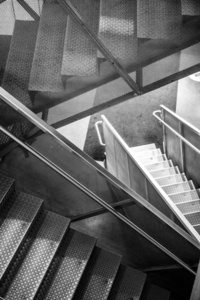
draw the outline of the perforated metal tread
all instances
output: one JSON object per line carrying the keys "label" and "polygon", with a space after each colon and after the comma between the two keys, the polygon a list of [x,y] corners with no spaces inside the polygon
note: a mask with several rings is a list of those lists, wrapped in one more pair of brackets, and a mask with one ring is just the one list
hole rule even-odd
{"label": "perforated metal tread", "polygon": [[95,244],[96,243],[96,239],[82,233],[72,230],[67,233],[67,236],[63,243],[62,249],[60,250],[52,264],[52,267],[49,271],[44,281],[36,298],[36,300],[44,299],[61,300],[67,299],[70,300],[73,296],[78,284],[81,277],[84,271]]}
{"label": "perforated metal tread", "polygon": [[[99,38],[113,55],[114,57],[122,59],[127,59],[131,60],[136,57],[138,48],[137,31],[136,22],[137,24],[137,5],[136,1],[128,0],[124,1],[118,0],[100,0],[100,11],[99,34]],[[99,51],[98,56],[103,57]]]}
{"label": "perforated metal tread", "polygon": [[148,157],[149,158],[143,158],[139,159],[140,162],[144,165],[145,165],[158,162],[164,161],[168,160],[167,159],[166,155],[162,155],[164,154],[161,155]]}
{"label": "perforated metal tread", "polygon": [[160,170],[166,168],[172,167],[173,165],[171,161],[172,160],[168,160],[168,161],[159,162],[157,163],[153,163],[145,165],[144,166],[149,172],[151,171]]}
{"label": "perforated metal tread", "polygon": [[14,189],[14,179],[12,179],[8,177],[4,176],[0,174],[0,209],[1,209],[3,205],[11,194],[13,193]]}
{"label": "perforated metal tread", "polygon": [[198,212],[200,211],[200,199],[196,200],[193,201],[180,204],[177,204],[177,206],[182,213],[185,214],[189,213]]}
{"label": "perforated metal tread", "polygon": [[43,5],[38,32],[35,50],[31,72],[29,86],[29,90],[34,91],[43,91],[58,92],[63,91],[63,87],[61,77],[61,68],[65,35],[67,22],[67,15],[58,3],[57,4],[48,0]]}
{"label": "perforated metal tread", "polygon": [[193,225],[199,225],[200,223],[200,210],[199,212],[187,214],[185,214],[185,216],[189,222]]}
{"label": "perforated metal tread", "polygon": [[143,151],[139,152],[135,152],[134,154],[134,158],[135,157],[138,159],[142,158],[146,158],[151,157],[155,155],[155,156],[160,155],[162,155],[162,153],[160,149],[153,149],[151,150]]}
{"label": "perforated metal tread", "polygon": [[146,288],[146,289],[145,293],[142,295],[141,300],[169,300],[170,296],[170,292],[167,290],[156,285],[152,284]]}
{"label": "perforated metal tread", "polygon": [[[62,75],[74,76],[89,76],[98,75],[99,71],[98,67],[97,54],[97,48],[86,33],[84,33],[79,24],[69,17],[67,23],[67,28],[65,38],[61,72]],[[96,35],[98,34],[99,20],[99,1],[89,0],[72,0],[71,3],[74,7],[80,14],[83,20]]]}
{"label": "perforated metal tread", "polygon": [[74,299],[78,300],[82,299],[86,300],[105,300],[107,299],[119,266],[121,260],[120,256],[115,254],[99,248],[95,248],[92,255],[81,281],[75,294]]}
{"label": "perforated metal tread", "polygon": [[137,2],[137,30],[139,38],[164,39],[180,39],[181,37],[182,11],[181,10],[181,1],[170,1],[160,0],[155,2],[154,0],[141,0]]}
{"label": "perforated metal tread", "polygon": [[20,245],[24,239],[30,228],[33,221],[36,217],[42,206],[43,201],[42,200],[24,193],[15,193],[12,198],[12,201],[7,202],[5,206],[2,210],[0,214],[0,241],[1,239],[0,248],[0,281],[10,264]]}
{"label": "perforated metal tread", "polygon": [[4,297],[6,300],[33,299],[45,275],[62,239],[64,235],[69,224],[69,219],[63,217],[51,212],[46,213],[42,224],[37,234],[30,247],[28,252],[25,256],[23,261],[6,294]]}
{"label": "perforated metal tread", "polygon": [[38,28],[38,23],[35,21],[16,21],[12,39],[8,56],[4,75],[2,85],[2,87],[15,97],[26,106],[32,108],[32,102],[28,92],[28,86],[35,46]]}
{"label": "perforated metal tread", "polygon": [[186,182],[181,182],[165,186],[162,186],[162,188],[165,192],[166,193],[169,195],[170,194],[177,193],[185,191],[191,190],[193,189],[192,182],[193,181],[184,181]]}
{"label": "perforated metal tread", "polygon": [[146,276],[147,275],[137,270],[127,267],[121,265],[118,270],[117,275],[110,293],[108,299],[109,300],[119,300],[136,299],[140,299],[140,296],[145,282]]}
{"label": "perforated metal tread", "polygon": [[177,174],[180,173],[177,167],[168,167],[170,168],[165,168],[160,170],[152,171],[150,173],[155,179],[166,176],[171,175]]}
{"label": "perforated metal tread", "polygon": [[172,200],[175,204],[182,203],[180,202],[185,202],[198,199],[199,198],[198,194],[196,190],[190,190],[192,191],[187,191],[179,193],[174,194],[170,194],[168,195]]}
{"label": "perforated metal tread", "polygon": [[200,2],[197,0],[182,0],[182,15],[188,15],[193,16],[200,15]]}
{"label": "perforated metal tread", "polygon": [[131,147],[129,148],[131,153],[143,152],[146,151],[156,149],[156,148],[155,144],[146,144],[146,145]]}
{"label": "perforated metal tread", "polygon": [[182,182],[186,180],[186,178],[184,174],[183,173],[181,174],[176,174],[172,175],[159,178],[156,179],[156,180],[161,187],[166,185]]}

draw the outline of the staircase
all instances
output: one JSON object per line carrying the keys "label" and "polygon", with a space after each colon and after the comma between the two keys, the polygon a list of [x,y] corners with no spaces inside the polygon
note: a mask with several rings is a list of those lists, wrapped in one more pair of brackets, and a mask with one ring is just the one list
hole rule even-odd
{"label": "staircase", "polygon": [[172,161],[167,159],[166,155],[162,154],[160,149],[156,148],[155,143],[146,145],[135,147],[130,148],[131,153],[135,160],[140,164],[142,164],[150,176],[159,184],[163,191],[165,195],[169,197],[189,223],[194,227],[198,234],[200,234],[200,190],[195,188],[192,180],[187,180],[185,174],[180,172],[178,167],[173,165]]}
{"label": "staircase", "polygon": [[117,299],[167,300],[171,296],[169,291],[154,284],[145,281],[148,276],[142,272],[121,264],[121,256],[103,249],[96,246],[96,239],[93,237],[70,228],[70,219],[46,210],[43,207],[43,200],[15,190],[15,183],[13,179],[0,175],[0,237],[1,241],[0,246],[0,296],[4,299],[16,300],[23,299],[54,299],[108,299],[112,300]]}

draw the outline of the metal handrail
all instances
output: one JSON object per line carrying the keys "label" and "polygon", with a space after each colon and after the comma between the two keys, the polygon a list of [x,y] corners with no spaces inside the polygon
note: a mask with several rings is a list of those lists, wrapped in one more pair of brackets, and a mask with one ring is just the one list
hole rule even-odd
{"label": "metal handrail", "polygon": [[99,125],[103,123],[102,121],[97,121],[95,124],[95,126],[96,130],[100,145],[105,146],[107,145],[104,143],[103,143],[101,135],[99,128]]}
{"label": "metal handrail", "polygon": [[87,188],[77,180],[67,173],[60,168],[43,155],[34,149],[29,145],[21,141],[7,130],[0,125],[0,130],[3,132],[24,148],[59,174],[70,182],[80,190],[82,191],[91,198],[119,219],[124,223],[133,229],[141,235],[147,240],[180,265],[186,269],[191,273],[196,276],[196,273],[185,263],[165,247],[158,242],[144,231],[128,219],[118,212],[111,206],[102,199]]}
{"label": "metal handrail", "polygon": [[157,113],[162,114],[161,110],[157,110],[153,112],[153,116],[157,119],[166,127],[171,131],[185,143],[189,146],[196,152],[199,154],[200,154],[200,150],[197,148],[181,135],[169,125],[165,122],[156,114],[159,114]]}

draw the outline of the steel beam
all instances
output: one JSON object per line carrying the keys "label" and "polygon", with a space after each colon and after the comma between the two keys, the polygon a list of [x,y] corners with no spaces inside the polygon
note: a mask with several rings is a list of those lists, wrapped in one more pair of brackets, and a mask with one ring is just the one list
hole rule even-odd
{"label": "steel beam", "polygon": [[40,20],[40,16],[27,4],[24,0],[17,0],[17,1],[28,13],[34,20],[38,21]]}

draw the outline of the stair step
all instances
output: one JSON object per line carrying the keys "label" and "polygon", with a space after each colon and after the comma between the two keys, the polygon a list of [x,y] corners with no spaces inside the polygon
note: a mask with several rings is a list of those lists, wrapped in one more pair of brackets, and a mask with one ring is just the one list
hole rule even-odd
{"label": "stair step", "polygon": [[167,160],[169,161],[166,161],[154,163],[148,164],[143,166],[150,172],[151,171],[160,170],[166,168],[173,167],[173,164],[171,160]]}
{"label": "stair step", "polygon": [[187,214],[185,214],[185,216],[189,222],[193,225],[200,225],[200,211],[198,212]]}
{"label": "stair step", "polygon": [[176,174],[172,175],[159,178],[156,179],[157,182],[161,187],[167,185],[178,183],[182,182],[187,180],[185,174],[183,173],[181,174]]}
{"label": "stair step", "polygon": [[141,0],[137,2],[137,24],[138,38],[164,39],[173,39],[173,40],[182,38],[181,37],[182,12],[181,9],[181,1],[170,1],[160,0],[156,2],[147,0]]}
{"label": "stair step", "polygon": [[182,0],[182,15],[196,16],[200,15],[200,2],[195,0]]}
{"label": "stair step", "polygon": [[[125,1],[117,0],[100,0],[100,8],[99,37],[100,39],[112,54],[116,58],[133,60],[137,55],[138,45],[136,25],[137,19],[137,5],[136,1],[129,0]],[[104,57],[101,53],[97,53],[99,57]]]}
{"label": "stair step", "polygon": [[16,21],[12,39],[8,56],[4,75],[2,85],[2,87],[6,90],[12,95],[18,99],[26,106],[32,108],[32,102],[29,95],[28,90],[29,78],[31,70],[32,62],[36,40],[38,28],[38,23],[34,21]]}
{"label": "stair step", "polygon": [[170,292],[167,290],[156,285],[152,284],[149,284],[145,289],[140,300],[169,300],[170,296]]}
{"label": "stair step", "polygon": [[48,0],[44,2],[41,15],[37,38],[35,50],[31,72],[29,86],[29,91],[43,91],[58,92],[63,91],[63,88],[61,76],[61,68],[65,35],[67,23],[67,15],[58,3],[55,3]]}
{"label": "stair step", "polygon": [[97,299],[106,300],[112,287],[114,280],[120,264],[121,258],[119,255],[107,251],[99,248],[95,248],[88,265],[76,292],[74,299],[78,300],[83,299]]}
{"label": "stair step", "polygon": [[166,161],[167,159],[166,155],[162,154],[163,155],[154,156],[146,158],[141,158],[139,161],[144,165],[145,165],[158,162]]}
{"label": "stair step", "polygon": [[198,196],[197,190],[190,190],[192,191],[187,191],[179,193],[174,194],[170,194],[168,195],[172,201],[176,204],[184,202],[188,202],[194,200],[199,199],[199,194]]}
{"label": "stair step", "polygon": [[15,276],[6,294],[5,299],[15,300],[24,299],[34,299],[35,296],[48,269],[50,265],[61,241],[66,231],[69,224],[69,219],[55,214],[56,213],[48,212],[45,215],[43,222],[32,243],[27,254],[25,255],[24,259]]}
{"label": "stair step", "polygon": [[[67,23],[67,28],[65,38],[63,55],[62,62],[61,74],[69,76],[91,76],[98,75],[99,71],[98,67],[97,54],[97,49],[96,45],[92,42],[90,37],[82,31],[83,30],[78,23],[69,17]],[[83,20],[96,35],[98,34],[99,20],[99,1],[87,0],[74,0],[70,2],[80,14]]]}
{"label": "stair step", "polygon": [[4,204],[9,197],[14,191],[14,185],[15,187],[14,181],[15,180],[8,177],[1,175],[0,176],[0,210]]}
{"label": "stair step", "polygon": [[196,225],[198,226],[194,226],[194,228],[200,235],[200,225]]}
{"label": "stair step", "polygon": [[180,173],[178,167],[168,167],[170,168],[165,168],[160,170],[152,171],[150,173],[155,179],[170,175],[172,175]]}
{"label": "stair step", "polygon": [[193,185],[192,181],[186,181],[184,182],[172,184],[166,186],[162,186],[162,188],[165,192],[166,193],[169,195],[170,194],[178,193],[183,191],[187,191],[192,189],[194,188]]}
{"label": "stair step", "polygon": [[145,283],[146,275],[140,271],[121,265],[118,270],[117,275],[110,293],[108,299],[109,300],[117,300],[136,299],[140,299],[140,295],[141,295],[144,284]]}
{"label": "stair step", "polygon": [[182,213],[184,214],[188,213],[199,212],[200,210],[200,199],[198,199],[196,200],[180,204],[177,204],[177,206]]}
{"label": "stair step", "polygon": [[42,206],[43,200],[39,199],[24,193],[17,193],[13,196],[12,201],[7,201],[5,205],[0,214],[0,221],[1,225],[0,230],[0,241],[1,239],[0,248],[0,279],[1,281],[5,273],[13,259],[19,247],[24,239],[30,228],[32,223],[36,217]]}
{"label": "stair step", "polygon": [[138,159],[142,158],[146,158],[154,156],[162,155],[162,153],[160,149],[158,148],[154,149],[145,151],[137,152],[134,153],[134,157],[136,157]]}
{"label": "stair step", "polygon": [[138,152],[142,152],[151,150],[155,150],[156,148],[155,144],[151,143],[153,144],[148,144],[140,146],[132,147],[128,148],[130,149],[130,152],[134,154]]}
{"label": "stair step", "polygon": [[63,244],[62,248],[56,256],[57,256],[52,264],[53,266],[49,271],[37,295],[36,300],[44,299],[49,300],[72,299],[81,277],[84,271],[94,247],[96,239],[90,236],[74,230],[70,230],[67,234],[67,236]]}

